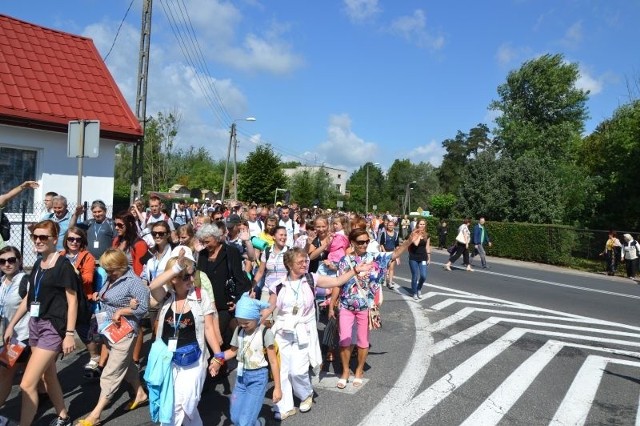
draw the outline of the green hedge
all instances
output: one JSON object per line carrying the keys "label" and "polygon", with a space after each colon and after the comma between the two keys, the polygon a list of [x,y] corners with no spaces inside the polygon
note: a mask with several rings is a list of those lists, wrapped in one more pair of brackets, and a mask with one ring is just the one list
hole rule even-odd
{"label": "green hedge", "polygon": [[[585,235],[592,237],[591,233],[571,227],[558,225],[543,225],[523,223],[499,222],[492,222],[486,221],[485,226],[493,244],[492,248],[486,247],[488,255],[520,260],[537,262],[558,265],[571,265],[574,257],[587,258],[593,258],[593,251],[585,251],[583,244]],[[462,222],[461,218],[447,220],[448,230],[447,247],[454,243],[458,228]],[[428,229],[432,238],[432,244],[437,244],[437,229],[440,222],[437,218],[429,217],[428,222]],[[470,226],[471,233],[476,222],[474,221]],[[606,240],[606,235],[601,244],[602,246]]]}

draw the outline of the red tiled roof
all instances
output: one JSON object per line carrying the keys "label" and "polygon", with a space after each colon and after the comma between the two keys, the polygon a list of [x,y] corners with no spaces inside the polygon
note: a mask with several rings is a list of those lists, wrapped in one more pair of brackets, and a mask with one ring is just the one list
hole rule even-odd
{"label": "red tiled roof", "polygon": [[42,27],[0,14],[0,123],[54,130],[66,132],[69,121],[81,119],[100,120],[101,136],[122,141],[136,141],[142,134],[141,126],[129,107],[91,39]]}

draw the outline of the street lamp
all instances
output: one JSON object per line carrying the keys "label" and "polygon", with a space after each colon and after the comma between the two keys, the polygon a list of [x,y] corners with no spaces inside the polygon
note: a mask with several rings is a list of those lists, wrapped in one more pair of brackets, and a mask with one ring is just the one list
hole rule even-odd
{"label": "street lamp", "polygon": [[405,197],[402,208],[403,214],[406,214],[406,209],[408,206],[409,212],[408,210],[409,215],[411,213],[410,204],[410,191],[414,189],[414,185],[417,183],[414,179],[414,181],[407,183],[405,189]]}
{"label": "street lamp", "polygon": [[[366,203],[365,214],[368,214],[369,206],[369,167],[370,163],[368,162],[367,161],[366,168]],[[378,166],[379,164],[380,163],[376,162],[372,164],[375,166]]]}
{"label": "street lamp", "polygon": [[234,146],[234,156],[233,160],[234,172],[233,176],[234,188],[234,197],[237,201],[237,166],[236,155],[237,149],[236,126],[236,121],[256,121],[256,117],[245,117],[247,118],[236,119],[232,121],[230,132],[230,136],[228,146],[227,158],[225,168],[222,191],[221,196],[221,201],[224,202],[226,185],[226,181],[228,172],[228,168],[230,157],[232,142]]}

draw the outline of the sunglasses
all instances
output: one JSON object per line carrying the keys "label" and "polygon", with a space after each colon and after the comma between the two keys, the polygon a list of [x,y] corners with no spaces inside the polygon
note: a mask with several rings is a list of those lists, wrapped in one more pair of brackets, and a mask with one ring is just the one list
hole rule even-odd
{"label": "sunglasses", "polygon": [[117,228],[123,228],[125,227],[124,223],[119,223],[117,222],[113,225]]}
{"label": "sunglasses", "polygon": [[151,233],[154,238],[159,237],[163,238],[164,237],[168,234],[165,232],[157,232],[155,231]]}
{"label": "sunglasses", "polygon": [[0,266],[4,266],[5,264],[14,265],[17,263],[17,258],[15,257],[11,257],[7,258],[4,258],[0,259]]}
{"label": "sunglasses", "polygon": [[46,242],[51,238],[53,238],[49,235],[45,235],[33,234],[32,233],[31,238],[35,243],[37,241]]}
{"label": "sunglasses", "polygon": [[67,241],[70,243],[81,243],[82,239],[79,237],[67,237]]}
{"label": "sunglasses", "polygon": [[355,241],[356,245],[367,245],[371,242],[370,241],[369,239],[365,240],[357,240]]}
{"label": "sunglasses", "polygon": [[196,271],[194,269],[194,271],[190,273],[186,272],[183,273],[181,277],[182,280],[184,281],[188,281],[192,279],[195,275]]}

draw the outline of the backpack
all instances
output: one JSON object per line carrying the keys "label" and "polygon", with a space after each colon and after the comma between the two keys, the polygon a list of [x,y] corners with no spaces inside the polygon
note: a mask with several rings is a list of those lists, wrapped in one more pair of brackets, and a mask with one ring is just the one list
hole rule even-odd
{"label": "backpack", "polygon": [[4,212],[1,212],[0,227],[0,234],[3,240],[5,241],[9,241],[10,237],[11,229],[11,224],[8,218]]}
{"label": "backpack", "polygon": [[[269,379],[273,381],[273,376],[271,371],[270,364],[267,352],[267,348],[264,344],[265,335],[268,328],[263,326],[262,335],[263,349],[266,361],[267,361],[269,374]],[[277,368],[280,369],[281,361],[280,353],[278,344],[277,343],[274,338],[274,349],[276,354],[277,364]]]}
{"label": "backpack", "polygon": [[[306,271],[305,276],[304,274],[307,283],[311,289],[314,295],[315,295],[315,283],[312,274]],[[282,282],[276,286],[276,294],[277,296],[280,292],[283,286]]]}

